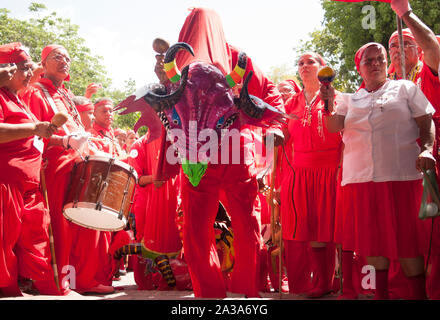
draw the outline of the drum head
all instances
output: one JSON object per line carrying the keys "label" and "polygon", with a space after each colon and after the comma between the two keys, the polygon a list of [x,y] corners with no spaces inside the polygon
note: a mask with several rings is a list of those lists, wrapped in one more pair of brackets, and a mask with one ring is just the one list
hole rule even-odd
{"label": "drum head", "polygon": [[122,219],[119,219],[119,213],[115,211],[110,208],[104,208],[100,211],[95,209],[96,204],[88,203],[78,203],[75,209],[72,204],[68,204],[64,207],[63,214],[66,219],[78,225],[91,229],[101,231],[119,231],[124,229],[127,224],[127,220],[123,215]]}

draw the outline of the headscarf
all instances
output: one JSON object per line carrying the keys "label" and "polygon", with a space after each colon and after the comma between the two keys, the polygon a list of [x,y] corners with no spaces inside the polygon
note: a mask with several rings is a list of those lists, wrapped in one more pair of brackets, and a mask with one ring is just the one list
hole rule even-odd
{"label": "headscarf", "polygon": [[[363,55],[367,48],[371,47],[372,46],[379,46],[386,53],[386,49],[382,44],[375,42],[370,42],[364,45],[359,49],[358,50],[355,55],[355,64],[358,71],[359,73],[360,71],[360,63],[362,59]],[[385,58],[387,58],[386,54],[385,56]]]}
{"label": "headscarf", "polygon": [[103,99],[101,100],[96,103],[95,103],[94,107],[95,109],[100,106],[104,105],[109,104],[113,105],[113,101],[110,99]]}
{"label": "headscarf", "polygon": [[[410,29],[408,28],[406,28],[402,30],[402,35],[411,39],[414,41],[416,41]],[[397,29],[391,36],[389,40],[388,44],[390,44],[392,40],[393,40],[399,36]]]}
{"label": "headscarf", "polygon": [[87,103],[82,105],[77,105],[76,107],[78,112],[93,111],[94,111],[95,108],[93,104],[91,103]]}
{"label": "headscarf", "polygon": [[55,44],[54,44],[46,46],[42,51],[41,56],[41,61],[45,61],[48,55],[54,50],[59,49],[63,49],[67,51],[63,46]]}
{"label": "headscarf", "polygon": [[7,44],[0,46],[0,64],[15,63],[19,63],[26,60],[31,60],[31,58],[23,46],[20,42],[16,42]]}

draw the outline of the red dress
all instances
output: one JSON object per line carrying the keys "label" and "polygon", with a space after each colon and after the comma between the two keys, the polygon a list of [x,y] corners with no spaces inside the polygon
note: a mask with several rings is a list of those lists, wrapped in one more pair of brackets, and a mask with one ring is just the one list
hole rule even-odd
{"label": "red dress", "polygon": [[[287,240],[329,242],[333,242],[334,223],[336,203],[338,166],[340,162],[342,141],[340,133],[329,133],[323,123],[323,104],[318,95],[313,101],[310,108],[306,107],[304,95],[302,91],[291,99],[290,104],[291,112],[298,116],[299,120],[290,120],[289,125],[290,142],[293,146],[293,165],[294,171],[288,170],[282,189],[281,198],[282,205],[281,210],[282,217],[283,239]],[[292,204],[292,187],[293,189],[293,200]]]}

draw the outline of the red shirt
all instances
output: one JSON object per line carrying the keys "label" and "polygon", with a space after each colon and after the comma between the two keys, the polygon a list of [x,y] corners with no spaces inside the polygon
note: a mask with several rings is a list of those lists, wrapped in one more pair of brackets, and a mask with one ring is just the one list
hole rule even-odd
{"label": "red shirt", "polygon": [[[72,100],[74,94],[63,86],[57,89],[53,84],[52,81],[46,78],[41,78],[38,83],[32,85],[23,93],[22,97],[23,101],[27,104],[34,115],[41,121],[46,121],[50,122],[55,113],[40,86],[43,85],[47,90],[54,102],[58,112],[63,112],[69,115],[68,119],[65,125],[58,130],[56,134],[62,136],[75,132],[84,131],[78,112]],[[69,132],[64,131],[66,127]]]}
{"label": "red shirt", "polygon": [[[41,153],[33,146],[34,136],[5,143],[0,143],[0,168],[1,172],[0,179],[0,183],[9,184],[13,184],[23,186],[23,190],[27,190],[29,184],[33,184],[38,185],[40,180],[41,158]],[[37,121],[28,108],[11,93],[5,88],[0,88],[0,123],[16,124],[33,123]]]}
{"label": "red shirt", "polygon": [[333,166],[338,165],[341,153],[342,141],[341,133],[332,133],[328,132],[324,124],[324,106],[322,100],[317,96],[311,104],[311,109],[307,108],[303,91],[302,91],[290,99],[288,108],[292,114],[293,113],[300,119],[290,119],[288,129],[290,138],[288,144],[293,146],[293,163],[300,166]]}
{"label": "red shirt", "polygon": [[[27,104],[34,115],[41,121],[46,121],[50,122],[55,113],[39,84],[43,85],[47,90],[54,102],[57,112],[63,112],[68,115],[68,119],[65,125],[57,130],[56,135],[64,136],[70,133],[84,131],[84,129],[81,123],[75,105],[71,100],[73,94],[63,86],[57,89],[53,84],[52,81],[46,78],[41,78],[38,83],[32,84],[26,91],[22,93],[22,99]],[[72,149],[67,150],[60,146],[53,145],[46,148],[43,154],[43,158],[48,159],[50,164],[46,171],[46,175],[59,173],[62,170],[70,171],[73,165],[73,161],[80,159],[78,152]],[[47,146],[48,139],[45,140]]]}
{"label": "red shirt", "polygon": [[93,122],[92,127],[89,131],[92,135],[92,136],[100,140],[94,140],[93,143],[97,146],[100,151],[107,153],[113,157],[118,157],[122,156],[122,151],[116,139],[112,128],[105,128],[99,125],[95,122]]}

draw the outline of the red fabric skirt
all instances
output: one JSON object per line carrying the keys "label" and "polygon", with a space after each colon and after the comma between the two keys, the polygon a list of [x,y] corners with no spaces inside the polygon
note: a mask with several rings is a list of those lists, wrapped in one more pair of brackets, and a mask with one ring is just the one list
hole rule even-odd
{"label": "red fabric skirt", "polygon": [[360,256],[383,256],[391,259],[404,258],[414,258],[426,252],[428,245],[428,235],[424,231],[426,222],[419,219],[418,217],[423,189],[422,180],[409,181],[371,182],[351,184],[342,187],[340,212],[336,226],[335,241],[342,243],[343,249],[357,252]]}
{"label": "red fabric skirt", "polygon": [[283,239],[288,240],[308,241],[329,242],[333,241],[336,200],[338,165],[330,167],[294,167],[295,171],[289,170],[287,179],[285,179],[281,192],[281,214],[283,234]]}

